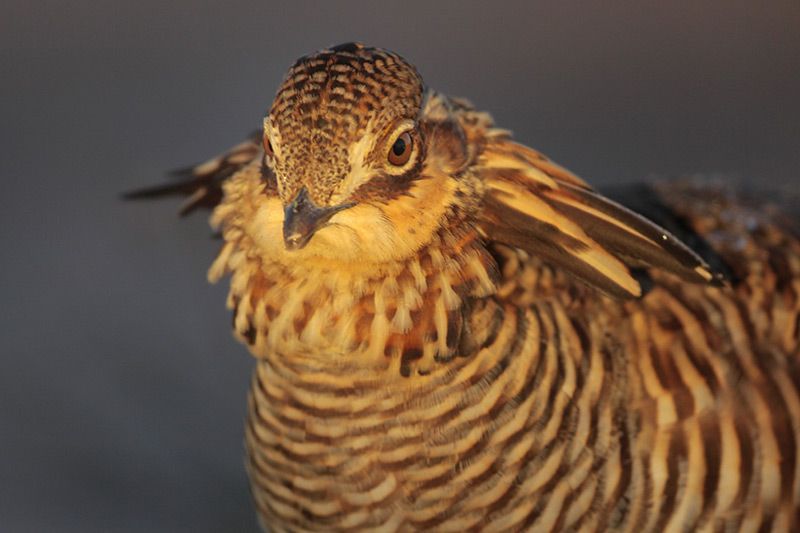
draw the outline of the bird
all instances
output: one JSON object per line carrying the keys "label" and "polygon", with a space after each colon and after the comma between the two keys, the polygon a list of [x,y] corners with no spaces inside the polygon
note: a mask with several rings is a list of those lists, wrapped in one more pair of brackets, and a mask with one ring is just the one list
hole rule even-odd
{"label": "bird", "polygon": [[177,193],[188,195],[182,213],[212,207],[211,223],[223,240],[207,275],[213,283],[227,276],[234,334],[255,357],[245,431],[246,462],[254,505],[262,527],[271,531],[787,531],[800,529],[800,244],[790,216],[718,183],[691,179],[656,183],[636,189],[627,201],[612,199],[539,152],[520,143],[467,101],[428,88],[415,67],[395,52],[348,42],[303,57],[290,67],[258,131],[226,153],[179,173],[185,180],[135,192],[135,198]]}

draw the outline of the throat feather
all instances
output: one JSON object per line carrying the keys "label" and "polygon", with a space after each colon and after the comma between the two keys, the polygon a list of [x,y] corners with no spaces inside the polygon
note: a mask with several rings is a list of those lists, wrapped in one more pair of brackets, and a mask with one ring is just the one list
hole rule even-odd
{"label": "throat feather", "polygon": [[224,272],[232,272],[231,287],[228,302],[234,316],[233,323],[236,336],[249,347],[254,356],[268,359],[274,357],[313,359],[335,365],[357,362],[365,368],[392,370],[404,375],[429,372],[436,364],[464,354],[458,353],[471,301],[493,294],[496,290],[497,270],[493,257],[484,249],[479,239],[464,232],[442,231],[412,259],[375,269],[373,276],[365,276],[364,269],[351,272],[320,268],[316,265],[285,265],[248,256],[241,251],[245,243],[226,243],[212,269],[215,278]]}

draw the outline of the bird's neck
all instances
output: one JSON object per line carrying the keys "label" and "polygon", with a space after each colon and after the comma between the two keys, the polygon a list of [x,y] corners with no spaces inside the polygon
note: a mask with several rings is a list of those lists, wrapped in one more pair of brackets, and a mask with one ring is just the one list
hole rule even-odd
{"label": "bird's neck", "polygon": [[293,358],[335,365],[356,364],[361,368],[381,369],[401,375],[429,372],[436,362],[449,359],[456,354],[473,305],[496,290],[496,264],[473,229],[448,229],[437,233],[429,245],[407,260],[384,265],[333,265],[329,262],[286,264],[250,257],[242,251],[242,243],[228,242],[211,270],[223,268],[232,273],[228,304],[234,314],[234,330],[255,356],[261,358]]}
{"label": "bird's neck", "polygon": [[[396,518],[417,529],[436,529],[441,509],[484,509],[489,496],[500,517],[512,516],[500,529],[512,529],[513,509],[538,497],[547,501],[567,497],[571,487],[590,486],[594,495],[594,475],[610,479],[609,493],[616,487],[620,458],[630,457],[617,435],[627,434],[615,429],[625,421],[624,387],[612,385],[620,379],[613,379],[624,360],[586,340],[603,338],[603,324],[599,320],[584,327],[572,321],[565,307],[552,299],[518,307],[509,300],[527,297],[511,286],[500,287],[508,292],[502,297],[473,297],[471,305],[460,308],[462,339],[469,339],[470,346],[459,346],[458,355],[448,362],[436,361],[425,349],[449,351],[437,341],[449,337],[451,312],[437,302],[423,302],[417,308],[442,313],[440,323],[449,329],[440,333],[434,320],[427,333],[421,333],[431,344],[424,344],[422,357],[408,361],[408,377],[403,377],[403,353],[263,353],[257,343],[254,352],[262,357],[256,366],[249,400],[249,420],[246,441],[250,456],[252,491],[264,509],[278,508],[285,501],[286,487],[314,487],[291,494],[305,509],[325,509],[325,527],[332,531],[378,517],[368,525],[374,529]],[[441,273],[425,276],[426,288],[415,288],[422,299],[442,291],[434,288]],[[319,516],[298,513],[295,524],[312,530]],[[450,288],[465,302],[472,282],[465,281]],[[373,313],[353,314],[375,329]],[[475,271],[465,263],[459,267],[466,281]],[[326,512],[340,501],[347,501],[335,514]],[[510,260],[503,264],[504,270],[517,268]],[[569,483],[550,483],[550,479],[567,479]]]}

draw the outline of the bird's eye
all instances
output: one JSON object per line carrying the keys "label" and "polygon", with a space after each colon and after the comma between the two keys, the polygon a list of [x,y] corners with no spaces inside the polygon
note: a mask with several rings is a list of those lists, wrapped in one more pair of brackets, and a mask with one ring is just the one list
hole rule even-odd
{"label": "bird's eye", "polygon": [[263,144],[264,150],[267,156],[272,157],[274,156],[274,151],[270,140],[268,136],[265,135],[263,139]]}
{"label": "bird's eye", "polygon": [[401,166],[408,162],[412,152],[413,145],[413,141],[409,132],[405,132],[396,139],[391,148],[388,155],[388,159],[391,164],[397,166]]}

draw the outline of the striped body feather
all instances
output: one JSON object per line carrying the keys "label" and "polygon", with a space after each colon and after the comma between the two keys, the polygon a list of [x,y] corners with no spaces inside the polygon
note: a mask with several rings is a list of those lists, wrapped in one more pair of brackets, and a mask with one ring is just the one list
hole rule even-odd
{"label": "striped body feather", "polygon": [[[492,251],[500,270],[492,297],[472,297],[485,291],[476,280],[491,278],[478,257],[445,278],[468,305],[456,354],[413,359],[411,371],[397,372],[403,352],[381,356],[369,366],[357,353],[328,353],[260,351],[250,396],[247,441],[254,495],[261,517],[274,530],[598,531],[791,530],[796,526],[800,481],[800,395],[798,320],[800,305],[800,244],[764,221],[758,238],[739,234],[738,221],[725,222],[726,206],[709,215],[710,197],[689,205],[688,218],[712,225],[703,234],[724,240],[718,250],[746,281],[730,288],[688,284],[669,274],[654,274],[654,288],[640,300],[622,301],[606,297],[521,251],[502,246]],[[427,340],[436,344],[445,332],[430,323]],[[432,306],[446,307],[435,281],[427,288],[439,298]],[[260,322],[236,322],[243,337]],[[423,273],[428,281],[441,276],[434,268]],[[396,276],[413,278],[409,264]],[[292,326],[302,339],[303,323]],[[261,332],[257,332],[252,346],[259,346]]]}
{"label": "striped body feather", "polygon": [[[465,101],[423,91],[417,71],[394,54],[349,43],[300,60],[291,69],[264,125],[265,153],[252,141],[196,170],[197,180],[145,193],[194,192],[188,208],[222,199],[211,218],[226,242],[208,274],[212,282],[230,273],[234,331],[257,358],[248,403],[246,442],[253,495],[263,525],[274,531],[788,531],[800,528],[800,242],[763,211],[723,191],[687,183],[662,186],[657,193],[667,212],[704,239],[714,260],[708,262],[662,227],[606,198],[538,152],[518,144]],[[299,210],[297,197],[329,217],[313,237],[301,246],[285,246],[287,218]],[[407,168],[386,166],[386,137],[403,131],[414,150]],[[730,266],[730,279],[724,280],[708,263]],[[651,286],[646,292],[634,270],[645,270]]]}

